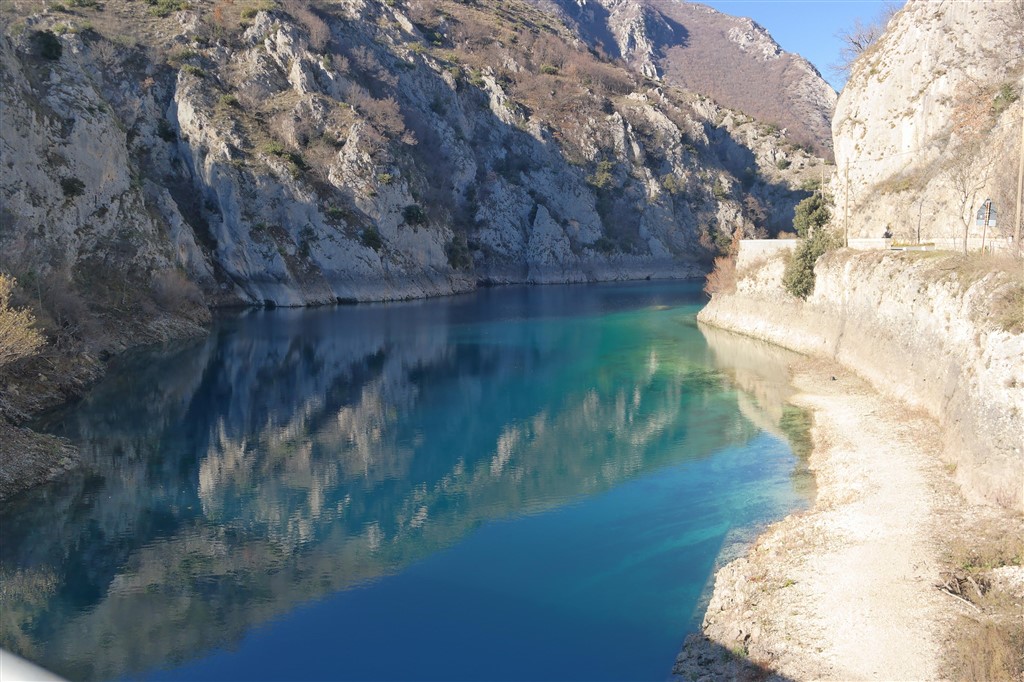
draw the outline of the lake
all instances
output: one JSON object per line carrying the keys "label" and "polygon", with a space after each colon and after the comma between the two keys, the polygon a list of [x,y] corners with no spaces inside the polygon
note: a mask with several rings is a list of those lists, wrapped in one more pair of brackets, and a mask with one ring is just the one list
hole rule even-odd
{"label": "lake", "polygon": [[312,309],[255,310],[221,315],[208,338],[132,353],[113,361],[107,376],[81,402],[44,417],[35,427],[70,438],[82,450],[83,469],[13,500],[0,513],[0,645],[71,679],[234,680],[664,680],[686,635],[698,629],[714,569],[768,523],[807,505],[813,492],[805,466],[807,418],[789,405],[784,352],[695,324],[704,296],[693,282],[643,283],[496,288],[444,299]]}

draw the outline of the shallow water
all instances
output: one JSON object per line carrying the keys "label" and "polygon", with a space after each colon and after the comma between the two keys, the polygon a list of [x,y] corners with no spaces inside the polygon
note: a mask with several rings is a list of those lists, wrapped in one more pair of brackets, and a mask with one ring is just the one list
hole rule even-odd
{"label": "shallow water", "polygon": [[807,503],[807,479],[788,441],[800,442],[800,420],[786,404],[785,362],[750,341],[697,328],[694,317],[704,298],[694,283],[650,283],[502,288],[447,299],[326,309],[257,311],[224,317],[204,341],[145,351],[120,360],[85,401],[45,418],[39,426],[70,438],[82,448],[85,470],[17,499],[0,515],[0,644],[72,679],[665,679],[685,634],[699,627],[707,585],[719,557],[763,525]]}

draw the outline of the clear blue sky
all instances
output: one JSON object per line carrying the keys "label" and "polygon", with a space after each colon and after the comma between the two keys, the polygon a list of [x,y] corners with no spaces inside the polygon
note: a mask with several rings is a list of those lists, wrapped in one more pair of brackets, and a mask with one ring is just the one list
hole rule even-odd
{"label": "clear blue sky", "polygon": [[[785,51],[798,53],[815,65],[829,83],[838,91],[843,85],[842,77],[834,74],[828,66],[836,62],[840,46],[835,34],[842,29],[852,26],[855,19],[861,19],[864,23],[873,19],[883,10],[884,0],[694,0],[722,12],[736,16],[749,17],[768,30]],[[901,7],[905,2],[901,0],[897,4]]]}

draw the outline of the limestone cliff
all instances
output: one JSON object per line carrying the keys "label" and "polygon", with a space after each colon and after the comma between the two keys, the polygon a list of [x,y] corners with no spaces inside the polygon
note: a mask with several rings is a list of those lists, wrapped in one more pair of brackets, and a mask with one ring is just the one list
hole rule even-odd
{"label": "limestone cliff", "polygon": [[833,126],[837,173],[831,185],[840,217],[848,207],[850,236],[881,237],[887,228],[899,240],[962,239],[967,229],[973,239],[982,237],[983,228],[975,226],[975,213],[987,197],[993,200],[999,213],[996,227],[984,236],[1005,241],[1012,233],[1024,103],[1021,99],[1024,71],[1024,13],[1019,2],[927,2],[911,0],[893,18],[881,38],[855,62],[849,80],[837,103]]}
{"label": "limestone cliff", "polygon": [[825,255],[816,266],[816,288],[806,302],[789,295],[781,283],[785,259],[778,255],[749,262],[740,267],[735,294],[717,294],[697,319],[709,324],[764,340],[810,355],[835,359],[869,380],[876,388],[926,412],[937,420],[944,431],[945,453],[967,495],[1017,509],[1024,507],[1024,452],[1020,436],[1024,431],[1024,333],[1017,318],[1022,301],[1020,284],[1010,273],[974,267],[951,255],[935,256],[885,252],[859,253],[845,250]]}
{"label": "limestone cliff", "polygon": [[114,0],[102,6],[84,3],[22,18],[0,42],[2,63],[3,266],[26,280],[57,279],[72,291],[125,288],[122,299],[146,298],[158,289],[173,288],[205,303],[295,305],[436,295],[468,290],[480,282],[552,282],[695,275],[736,228],[750,233],[782,228],[801,194],[795,187],[815,160],[782,137],[689,92],[646,83],[631,72],[591,54],[567,27],[525,4],[348,1],[331,5],[202,2],[141,5]]}
{"label": "limestone cliff", "polygon": [[531,0],[536,4],[563,17],[590,43],[613,56],[622,58],[646,76],[705,94],[723,105],[743,112],[758,119],[763,124],[785,128],[793,140],[825,153],[831,150],[830,126],[837,94],[806,59],[783,50],[765,29],[750,19],[729,16],[704,5],[680,1],[664,2],[653,0]]}

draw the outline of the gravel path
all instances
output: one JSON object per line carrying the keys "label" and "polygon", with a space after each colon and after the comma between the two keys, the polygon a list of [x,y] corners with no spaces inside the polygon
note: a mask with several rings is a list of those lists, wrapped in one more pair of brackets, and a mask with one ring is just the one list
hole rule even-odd
{"label": "gravel path", "polygon": [[729,564],[719,571],[703,629],[709,640],[691,639],[675,671],[687,679],[714,679],[728,673],[721,668],[735,663],[714,664],[723,648],[739,654],[740,661],[776,671],[775,679],[888,680],[932,680],[940,676],[942,634],[957,605],[934,587],[940,572],[943,518],[961,513],[964,505],[940,459],[939,430],[934,421],[878,394],[862,381],[832,363],[804,360],[795,369],[796,403],[814,411],[814,450],[810,462],[819,489],[814,508],[773,525],[757,542],[748,555]]}

